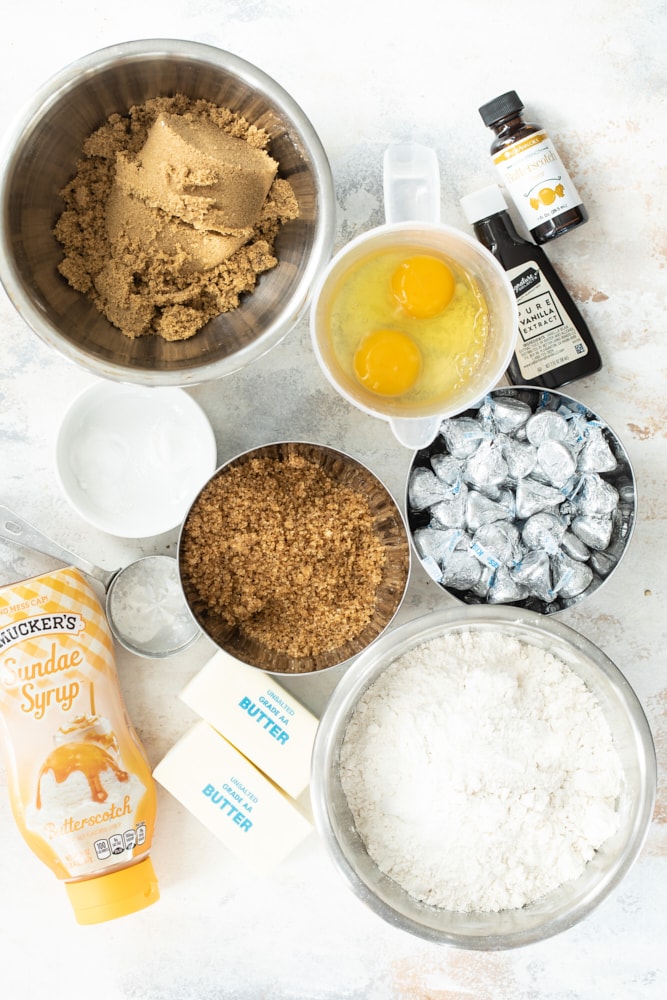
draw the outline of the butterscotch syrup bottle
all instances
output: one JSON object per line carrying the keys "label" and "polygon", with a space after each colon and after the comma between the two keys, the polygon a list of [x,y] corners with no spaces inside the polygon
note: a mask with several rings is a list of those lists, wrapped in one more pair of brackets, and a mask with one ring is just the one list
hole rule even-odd
{"label": "butterscotch syrup bottle", "polygon": [[524,105],[515,91],[510,91],[481,106],[479,112],[485,125],[491,128],[497,135],[489,149],[500,180],[511,197],[524,223],[537,244],[543,244],[562,235],[587,221],[588,215],[580,197],[546,131],[539,125],[525,122],[522,116]]}
{"label": "butterscotch syrup bottle", "polygon": [[544,250],[518,234],[510,217],[504,197],[498,186],[494,185],[460,198],[462,208],[479,241],[493,254],[507,272],[518,303],[519,329],[514,355],[507,370],[507,376],[513,384],[530,385],[553,389],[594,373],[602,367],[601,358],[585,321]]}
{"label": "butterscotch syrup bottle", "polygon": [[113,640],[105,613],[91,584],[75,567],[66,567],[0,588],[0,751],[6,759],[10,805],[20,833],[34,853],[64,884],[78,924],[96,924],[142,910],[159,900],[159,888],[150,856],[157,804],[156,788],[148,760],[127,714],[116,668]]}

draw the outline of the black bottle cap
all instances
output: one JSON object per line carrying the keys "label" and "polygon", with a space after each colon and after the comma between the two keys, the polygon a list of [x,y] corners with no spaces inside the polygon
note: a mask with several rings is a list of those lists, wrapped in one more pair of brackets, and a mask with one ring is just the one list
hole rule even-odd
{"label": "black bottle cap", "polygon": [[483,121],[486,126],[490,126],[509,115],[521,111],[524,106],[521,100],[515,91],[509,91],[484,104],[478,109]]}

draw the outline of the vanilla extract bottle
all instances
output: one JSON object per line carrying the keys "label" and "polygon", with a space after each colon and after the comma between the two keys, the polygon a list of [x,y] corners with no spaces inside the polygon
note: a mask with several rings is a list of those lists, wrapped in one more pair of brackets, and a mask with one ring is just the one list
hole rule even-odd
{"label": "vanilla extract bottle", "polygon": [[465,215],[477,238],[496,258],[508,274],[517,300],[519,316],[519,330],[515,352],[506,374],[512,384],[532,385],[547,388],[557,388],[594,373],[602,367],[601,358],[590,332],[574,301],[542,248],[519,235],[511,219],[505,199],[498,186],[493,185],[461,198],[461,204]]}

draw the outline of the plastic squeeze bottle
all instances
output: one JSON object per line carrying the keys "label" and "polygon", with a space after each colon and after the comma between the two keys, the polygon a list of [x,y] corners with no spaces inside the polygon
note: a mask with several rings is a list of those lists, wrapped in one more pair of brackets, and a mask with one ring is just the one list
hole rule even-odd
{"label": "plastic squeeze bottle", "polygon": [[30,848],[64,883],[78,923],[92,924],[138,911],[159,899],[157,881],[149,856],[155,820],[156,794],[150,767],[127,715],[118,684],[111,633],[96,593],[76,569],[67,568],[0,588],[0,736],[7,767],[11,806],[18,828]]}
{"label": "plastic squeeze bottle", "polygon": [[462,208],[478,239],[496,258],[507,272],[517,299],[519,316],[519,333],[514,355],[506,372],[511,383],[555,388],[592,374],[601,368],[602,361],[589,330],[574,301],[542,248],[521,237],[516,230],[509,214],[507,203],[496,184],[463,197],[461,201]]}
{"label": "plastic squeeze bottle", "polygon": [[588,215],[580,197],[546,131],[539,125],[525,122],[521,114],[524,106],[516,91],[509,91],[478,108],[484,124],[492,129],[496,135],[490,150],[499,179],[508,192],[535,242],[541,244],[558,237],[588,220]]}

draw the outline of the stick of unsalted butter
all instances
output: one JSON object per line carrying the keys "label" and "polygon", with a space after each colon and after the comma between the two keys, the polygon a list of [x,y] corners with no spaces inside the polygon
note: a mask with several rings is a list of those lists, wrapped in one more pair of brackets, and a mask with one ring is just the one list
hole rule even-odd
{"label": "stick of unsalted butter", "polygon": [[311,824],[282,791],[274,785],[223,737],[202,720],[197,722],[171,749],[153,771],[153,776],[221,841],[233,854],[260,874],[266,874],[278,865],[312,830]]}
{"label": "stick of unsalted butter", "polygon": [[181,699],[255,764],[281,788],[296,800],[309,785],[311,756],[318,720],[288,692],[263,671],[241,662],[219,650],[181,692]]}

